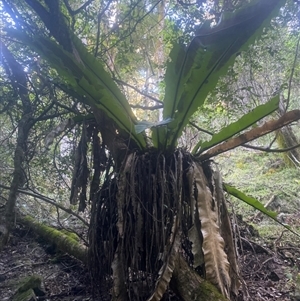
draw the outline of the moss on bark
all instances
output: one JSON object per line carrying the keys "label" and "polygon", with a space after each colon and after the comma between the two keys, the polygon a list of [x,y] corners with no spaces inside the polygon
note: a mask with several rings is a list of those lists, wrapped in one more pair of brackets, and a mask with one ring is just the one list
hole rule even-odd
{"label": "moss on bark", "polygon": [[23,224],[32,229],[39,235],[51,243],[55,244],[57,248],[66,253],[73,256],[79,260],[86,264],[87,260],[86,253],[86,248],[82,245],[71,235],[67,235],[58,230],[44,224],[39,223],[32,218],[28,216],[24,217],[19,218]]}
{"label": "moss on bark", "polygon": [[199,276],[192,268],[190,268],[182,256],[178,254],[174,271],[172,279],[170,284],[172,289],[185,301],[228,301],[228,299],[223,296],[213,284]]}

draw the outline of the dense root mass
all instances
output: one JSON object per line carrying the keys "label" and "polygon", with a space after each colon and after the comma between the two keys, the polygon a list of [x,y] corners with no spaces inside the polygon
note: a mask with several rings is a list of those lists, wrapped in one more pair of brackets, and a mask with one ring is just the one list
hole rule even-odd
{"label": "dense root mass", "polygon": [[212,169],[210,161],[202,165],[194,161],[191,155],[178,149],[175,153],[167,155],[155,152],[135,153],[128,155],[119,173],[115,174],[107,172],[102,186],[97,198],[93,203],[93,215],[91,220],[90,235],[91,246],[89,255],[92,278],[97,291],[102,294],[109,291],[112,300],[160,300],[172,293],[168,288],[175,268],[176,258],[179,253],[191,267],[196,270],[199,275],[205,277],[217,286],[224,296],[228,297],[237,291],[237,266],[235,260],[231,231],[222,190],[222,185],[218,177],[218,172]]}

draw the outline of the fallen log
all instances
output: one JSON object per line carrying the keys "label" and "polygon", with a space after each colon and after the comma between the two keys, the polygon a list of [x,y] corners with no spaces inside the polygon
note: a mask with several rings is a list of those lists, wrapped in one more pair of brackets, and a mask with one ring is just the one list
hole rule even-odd
{"label": "fallen log", "polygon": [[31,229],[41,237],[52,244],[54,244],[59,250],[72,256],[79,260],[85,264],[87,264],[87,248],[81,244],[71,235],[66,235],[61,231],[47,225],[37,222],[33,218],[29,216],[22,217],[18,216],[19,221],[27,227]]}

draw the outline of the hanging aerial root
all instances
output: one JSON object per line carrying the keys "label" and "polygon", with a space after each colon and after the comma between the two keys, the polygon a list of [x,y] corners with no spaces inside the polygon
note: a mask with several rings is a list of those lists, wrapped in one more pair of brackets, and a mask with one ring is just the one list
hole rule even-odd
{"label": "hanging aerial root", "polygon": [[149,152],[141,155],[134,153],[128,156],[118,177],[118,191],[116,196],[118,236],[114,259],[112,263],[114,299],[121,300],[125,299],[122,283],[126,283],[126,291],[129,299],[139,300],[147,298],[152,301],[160,300],[168,288],[175,265],[175,256],[179,249],[181,241],[181,210],[182,206],[183,154],[179,151],[166,158],[163,154]]}
{"label": "hanging aerial root", "polygon": [[[126,271],[127,269],[125,261],[125,250],[124,229],[126,227],[124,219],[125,219],[126,212],[124,212],[124,207],[128,202],[128,195],[124,192],[128,189],[127,185],[127,174],[131,174],[134,166],[135,155],[134,153],[129,155],[126,159],[125,164],[123,171],[120,175],[118,181],[118,190],[116,198],[117,204],[117,212],[118,220],[117,218],[118,241],[118,246],[115,252],[114,259],[111,265],[112,270],[113,284],[113,300],[118,301],[123,301],[127,300],[127,290],[126,283],[128,283],[128,279],[126,279]],[[130,191],[129,195],[132,193]]]}
{"label": "hanging aerial root", "polygon": [[113,172],[111,171],[113,167],[113,161],[108,158],[106,167],[105,165],[106,171],[103,178],[103,183],[101,187],[91,200],[92,202],[91,215],[89,233],[89,241],[88,262],[93,286],[95,293],[107,294],[111,287],[111,281],[110,277],[111,269],[111,264],[114,258],[116,247],[116,239],[117,235],[116,222],[117,218],[116,203],[116,195],[117,191],[116,178]]}
{"label": "hanging aerial root", "polygon": [[180,246],[181,238],[181,234],[180,227],[181,219],[182,197],[182,183],[183,175],[182,154],[180,151],[175,161],[176,170],[174,174],[174,181],[177,185],[173,189],[178,191],[176,191],[176,196],[178,197],[177,204],[177,211],[174,219],[169,242],[166,246],[164,252],[164,256],[163,261],[164,263],[159,272],[159,277],[156,282],[154,291],[150,298],[146,301],[157,301],[161,300],[168,287],[172,277],[175,266],[175,262],[178,251]]}
{"label": "hanging aerial root", "polygon": [[[104,182],[93,208],[97,213],[92,216],[92,225],[90,231],[90,236],[92,243],[91,261],[93,273],[101,283],[106,282],[108,286],[105,291],[111,293],[113,300],[122,301],[132,300],[136,301],[158,301],[167,296],[170,291],[169,285],[172,278],[176,263],[176,256],[180,253],[182,257],[201,276],[205,277],[217,286],[225,297],[229,297],[232,288],[230,277],[232,273],[224,247],[224,238],[218,226],[226,220],[220,216],[220,208],[225,205],[224,200],[218,202],[217,198],[223,197],[217,189],[218,184],[209,165],[203,166],[193,160],[192,156],[182,150],[178,150],[172,154],[167,155],[152,151],[141,153],[135,152],[128,155],[118,174],[107,172]],[[226,237],[226,247],[231,246],[228,242]]]}

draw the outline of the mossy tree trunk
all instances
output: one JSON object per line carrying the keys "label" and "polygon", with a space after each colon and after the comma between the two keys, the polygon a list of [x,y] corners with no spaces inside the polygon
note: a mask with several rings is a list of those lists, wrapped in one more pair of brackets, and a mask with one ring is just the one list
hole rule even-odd
{"label": "mossy tree trunk", "polygon": [[[299,144],[299,142],[291,127],[292,126],[286,126],[277,131],[277,142],[281,148],[285,149],[286,148],[290,148],[298,144]],[[300,167],[300,148],[298,147],[299,148],[295,148],[288,151],[283,154],[286,165],[290,167]]]}
{"label": "mossy tree trunk", "polygon": [[36,221],[32,218],[28,216],[23,217],[18,215],[18,220],[24,225],[28,228],[31,229],[47,242],[53,245],[56,249],[73,256],[85,264],[87,263],[87,248],[79,243],[79,238],[75,235],[69,235],[62,232],[54,228]]}
{"label": "mossy tree trunk", "polygon": [[208,301],[223,301],[228,300],[220,293],[216,287],[206,280],[202,278],[191,268],[180,254],[177,255],[175,267],[172,278],[170,284],[171,289],[175,292],[180,296],[182,300],[187,301],[203,300]]}
{"label": "mossy tree trunk", "polygon": [[[283,149],[290,148],[299,144],[299,142],[290,125],[280,128],[277,132],[277,139],[276,139],[279,146],[279,147]],[[300,148],[298,147],[284,153],[283,154],[286,165],[290,167],[300,167]],[[285,105],[282,100],[279,103],[278,115],[281,117],[285,114],[286,108],[285,110]]]}

